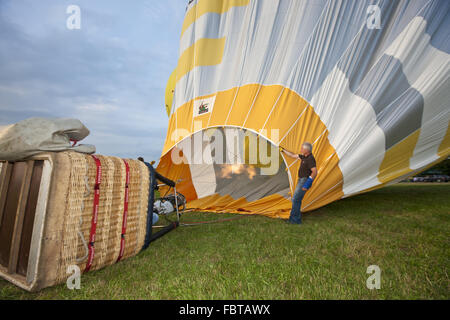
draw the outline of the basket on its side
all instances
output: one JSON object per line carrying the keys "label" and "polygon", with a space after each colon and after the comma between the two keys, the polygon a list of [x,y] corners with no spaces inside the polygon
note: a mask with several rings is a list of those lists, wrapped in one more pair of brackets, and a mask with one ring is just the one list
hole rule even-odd
{"label": "basket on its side", "polygon": [[143,246],[147,228],[147,215],[149,188],[149,171],[145,164],[136,160],[125,160],[115,157],[99,156],[95,157],[74,152],[46,153],[29,160],[11,163],[3,162],[0,168],[0,276],[29,291],[34,291],[63,282],[73,273],[69,271],[75,264],[82,272],[99,269],[135,255],[140,251]]}

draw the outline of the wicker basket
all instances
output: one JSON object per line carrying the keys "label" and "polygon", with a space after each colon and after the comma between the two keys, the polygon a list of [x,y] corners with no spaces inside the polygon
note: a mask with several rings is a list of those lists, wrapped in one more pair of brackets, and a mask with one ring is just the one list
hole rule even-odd
{"label": "wicker basket", "polygon": [[149,187],[149,171],[144,163],[134,160],[125,160],[129,168],[128,201],[128,214],[126,218],[126,233],[122,237],[122,227],[124,216],[127,171],[125,161],[115,157],[97,156],[101,165],[101,179],[97,221],[95,236],[95,243],[88,243],[92,232],[93,209],[97,170],[96,162],[92,156],[71,152],[41,154],[30,160],[12,163],[2,163],[0,167],[0,276],[29,291],[34,291],[63,282],[71,275],[67,268],[76,265],[84,272],[88,262],[89,246],[93,247],[93,259],[89,270],[95,270],[116,263],[122,251],[122,260],[135,255],[141,250],[145,240]]}

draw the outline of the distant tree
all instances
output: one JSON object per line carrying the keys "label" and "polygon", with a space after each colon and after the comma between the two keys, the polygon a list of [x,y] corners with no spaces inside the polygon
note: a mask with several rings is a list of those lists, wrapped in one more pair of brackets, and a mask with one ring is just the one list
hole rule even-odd
{"label": "distant tree", "polygon": [[449,175],[450,177],[450,157],[448,157],[448,158],[439,163],[425,171],[420,175],[438,174]]}

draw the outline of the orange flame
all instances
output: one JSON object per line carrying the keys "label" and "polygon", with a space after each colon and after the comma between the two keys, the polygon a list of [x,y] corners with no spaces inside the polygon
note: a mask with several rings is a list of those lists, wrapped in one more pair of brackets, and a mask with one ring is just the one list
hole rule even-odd
{"label": "orange flame", "polygon": [[254,167],[249,167],[244,165],[238,164],[234,164],[232,165],[223,165],[221,171],[221,177],[227,179],[231,178],[233,174],[239,175],[240,174],[247,174],[247,175],[249,179],[253,179],[256,175],[256,171]]}

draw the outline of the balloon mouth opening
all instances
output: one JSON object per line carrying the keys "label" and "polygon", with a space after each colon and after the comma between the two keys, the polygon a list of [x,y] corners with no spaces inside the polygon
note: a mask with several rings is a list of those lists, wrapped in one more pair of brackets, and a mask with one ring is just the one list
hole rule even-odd
{"label": "balloon mouth opening", "polygon": [[[184,177],[184,181],[191,180],[197,194],[197,198],[201,198],[215,194],[230,196],[234,200],[245,198],[249,203],[274,194],[279,194],[285,198],[289,198],[290,186],[290,181],[286,166],[278,148],[270,141],[261,135],[252,131],[234,127],[219,127],[199,131],[182,140],[162,158],[169,159],[174,172],[176,167],[186,166],[185,175],[191,175]],[[165,161],[161,161],[162,168]]]}

